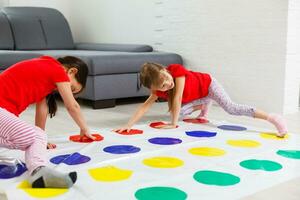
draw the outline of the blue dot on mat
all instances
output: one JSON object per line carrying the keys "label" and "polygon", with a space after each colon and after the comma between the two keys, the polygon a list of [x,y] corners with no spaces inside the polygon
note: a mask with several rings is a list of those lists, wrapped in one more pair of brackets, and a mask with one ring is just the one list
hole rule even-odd
{"label": "blue dot on mat", "polygon": [[108,152],[106,153],[118,154],[122,154],[135,153],[140,151],[141,149],[137,147],[130,145],[115,145],[113,146],[109,146],[104,148],[103,151]]}
{"label": "blue dot on mat", "polygon": [[218,126],[218,128],[224,130],[239,131],[244,131],[248,129],[245,127],[233,125],[220,125],[222,126]]}
{"label": "blue dot on mat", "polygon": [[186,135],[193,137],[212,137],[216,136],[217,132],[201,131],[188,131],[187,130]]}
{"label": "blue dot on mat", "polygon": [[20,164],[14,165],[13,166],[5,165],[0,165],[0,179],[8,179],[12,178],[17,177],[23,174],[27,169],[24,163]]}
{"label": "blue dot on mat", "polygon": [[176,138],[162,137],[155,137],[157,138],[152,138],[148,140],[149,142],[153,144],[164,145],[172,145],[182,143],[182,140]]}
{"label": "blue dot on mat", "polygon": [[69,154],[57,156],[50,159],[50,162],[57,164],[64,163],[68,165],[76,165],[85,163],[91,160],[91,158],[87,156],[82,155],[78,153],[72,153],[74,154]]}

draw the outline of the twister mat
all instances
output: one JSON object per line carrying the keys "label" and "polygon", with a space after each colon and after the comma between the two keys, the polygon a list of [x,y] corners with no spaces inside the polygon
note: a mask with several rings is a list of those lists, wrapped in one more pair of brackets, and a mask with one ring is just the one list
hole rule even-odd
{"label": "twister mat", "polygon": [[[282,140],[266,130],[225,122],[211,121],[207,123],[195,120],[188,120],[179,123],[176,129],[163,130],[154,128],[158,123],[133,126],[132,132],[115,133],[110,129],[92,128],[92,134],[99,134],[97,141],[91,143],[87,140],[80,141],[76,136],[76,132],[53,137],[49,136],[49,141],[57,144],[57,148],[48,152],[49,166],[63,172],[76,170],[78,174],[78,179],[74,187],[70,189],[32,189],[25,180],[28,175],[23,163],[18,164],[18,169],[12,169],[8,166],[0,165],[0,185],[2,192],[6,193],[8,199],[22,200],[27,199],[89,199],[94,200],[98,199],[113,200],[119,199],[130,200],[134,199],[143,200],[180,200],[189,199],[193,200],[202,199],[238,199],[291,179],[300,176],[300,135],[290,133]],[[1,156],[11,156],[24,160],[23,152],[12,150],[0,149]]]}

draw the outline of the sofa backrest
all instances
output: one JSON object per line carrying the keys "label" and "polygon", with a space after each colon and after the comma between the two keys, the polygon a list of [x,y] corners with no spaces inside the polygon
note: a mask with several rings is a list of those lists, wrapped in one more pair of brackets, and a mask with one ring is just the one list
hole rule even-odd
{"label": "sofa backrest", "polygon": [[30,50],[53,49],[74,49],[75,47],[73,39],[69,25],[67,21],[63,15],[59,11],[52,8],[34,7],[6,7],[2,9],[2,10],[8,18],[11,28],[14,39],[15,47],[16,50]]}
{"label": "sofa backrest", "polygon": [[12,50],[14,47],[14,42],[12,33],[9,22],[6,16],[0,10],[0,49],[3,50]]}

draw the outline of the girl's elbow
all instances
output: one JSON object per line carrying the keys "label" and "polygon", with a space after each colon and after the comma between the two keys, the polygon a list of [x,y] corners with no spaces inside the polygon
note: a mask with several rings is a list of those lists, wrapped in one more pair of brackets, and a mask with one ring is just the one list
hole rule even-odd
{"label": "girl's elbow", "polygon": [[66,105],[66,109],[70,112],[73,112],[79,110],[80,108],[79,104],[76,102],[73,103],[69,105]]}

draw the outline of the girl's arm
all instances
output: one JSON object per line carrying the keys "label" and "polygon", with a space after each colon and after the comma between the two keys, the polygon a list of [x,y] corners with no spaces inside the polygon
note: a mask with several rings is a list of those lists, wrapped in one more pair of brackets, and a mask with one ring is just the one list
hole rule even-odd
{"label": "girl's arm", "polygon": [[154,92],[152,92],[148,99],[139,107],[135,113],[124,127],[117,129],[116,129],[113,131],[121,132],[125,130],[128,132],[135,123],[147,112],[152,105],[157,99],[158,98],[157,95],[154,94]]}
{"label": "girl's arm", "polygon": [[35,125],[43,130],[45,130],[46,123],[48,112],[48,108],[46,100],[46,98],[44,98],[44,99],[37,103],[36,104],[35,121]]}
{"label": "girl's arm", "polygon": [[58,90],[63,100],[65,106],[68,112],[73,119],[80,128],[80,135],[82,136],[84,135],[92,139],[94,139],[94,137],[93,136],[89,134],[89,130],[86,123],[84,118],[81,112],[80,107],[76,100],[75,99],[71,90],[71,87],[69,82],[58,82],[60,83],[56,83]]}
{"label": "girl's arm", "polygon": [[171,114],[172,122],[171,120],[172,125],[176,127],[178,122],[181,106],[182,102],[182,98],[185,84],[185,78],[184,76],[182,77],[175,78],[175,85],[176,85],[174,98],[173,101],[173,106],[171,112],[172,112]]}
{"label": "girl's arm", "polygon": [[[36,104],[35,121],[35,125],[43,130],[45,130],[47,117],[48,113],[48,107],[46,98],[44,98],[44,99],[37,103]],[[48,149],[52,149],[56,148],[56,145],[51,143],[47,143],[47,147]]]}
{"label": "girl's arm", "polygon": [[178,122],[181,106],[183,92],[185,84],[185,77],[183,76],[181,77],[175,78],[175,92],[173,100],[172,110],[170,111],[171,117],[171,124],[167,124],[156,127],[158,128],[167,129],[176,128]]}

